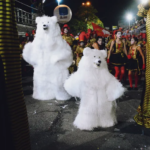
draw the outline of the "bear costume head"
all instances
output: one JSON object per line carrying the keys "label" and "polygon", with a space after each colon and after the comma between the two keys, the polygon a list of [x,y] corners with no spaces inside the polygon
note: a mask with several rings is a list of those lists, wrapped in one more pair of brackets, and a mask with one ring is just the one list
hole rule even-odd
{"label": "bear costume head", "polygon": [[58,21],[56,16],[50,17],[43,15],[45,16],[40,17],[36,17],[36,22],[37,26],[36,35],[41,35],[46,34],[50,35],[54,37],[60,35],[61,35],[60,27],[59,26],[57,22],[58,22]]}
{"label": "bear costume head", "polygon": [[83,54],[84,55],[81,60],[79,64],[79,68],[83,68],[84,65],[84,68],[93,68],[98,69],[107,68],[106,58],[107,56],[107,52],[104,50],[100,50],[92,49],[88,47],[84,49]]}

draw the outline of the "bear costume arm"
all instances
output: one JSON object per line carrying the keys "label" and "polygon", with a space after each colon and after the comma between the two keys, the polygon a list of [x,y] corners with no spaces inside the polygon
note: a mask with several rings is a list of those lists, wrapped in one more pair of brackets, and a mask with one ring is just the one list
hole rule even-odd
{"label": "bear costume arm", "polygon": [[52,64],[60,63],[62,65],[67,68],[69,68],[71,65],[73,61],[73,57],[71,49],[67,44],[66,42],[66,50],[65,48],[61,49],[59,49],[59,51],[54,52],[52,58],[51,56],[51,60]]}
{"label": "bear costume arm", "polygon": [[36,64],[36,60],[37,61],[36,55],[33,54],[33,52],[32,43],[30,42],[26,44],[23,50],[23,54],[22,55],[25,61],[32,65],[33,66],[37,65]]}
{"label": "bear costume arm", "polygon": [[108,98],[108,101],[114,101],[123,95],[125,91],[125,89],[122,85],[114,76],[110,75],[110,78],[106,87],[106,94]]}
{"label": "bear costume arm", "polygon": [[71,75],[65,82],[64,87],[65,89],[68,93],[70,95],[73,97],[77,97],[81,98],[80,94],[81,92],[81,83],[83,82],[81,82],[77,73],[75,73]]}

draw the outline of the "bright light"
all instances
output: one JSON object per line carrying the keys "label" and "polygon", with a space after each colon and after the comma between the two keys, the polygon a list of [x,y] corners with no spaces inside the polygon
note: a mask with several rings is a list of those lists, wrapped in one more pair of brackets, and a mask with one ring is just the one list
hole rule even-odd
{"label": "bright light", "polygon": [[130,22],[131,21],[133,17],[130,13],[129,15],[128,13],[127,18]]}
{"label": "bright light", "polygon": [[58,4],[59,6],[59,4],[61,1],[62,0],[57,0]]}
{"label": "bright light", "polygon": [[83,7],[85,4],[86,3],[82,3]]}
{"label": "bright light", "polygon": [[89,6],[89,5],[92,3],[88,2],[85,4]]}
{"label": "bright light", "polygon": [[142,2],[142,4],[147,4],[149,0],[141,0]]}

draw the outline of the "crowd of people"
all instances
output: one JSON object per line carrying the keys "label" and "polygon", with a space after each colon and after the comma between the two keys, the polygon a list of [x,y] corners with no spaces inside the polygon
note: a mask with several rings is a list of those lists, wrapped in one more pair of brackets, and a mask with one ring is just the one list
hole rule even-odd
{"label": "crowd of people", "polygon": [[[129,86],[128,90],[138,90],[138,82],[140,81],[146,67],[145,63],[146,61],[146,33],[142,33],[138,35],[134,35],[128,34],[126,36],[122,33],[124,33],[123,29],[113,31],[113,34],[109,35],[107,38],[103,37],[97,36],[96,32],[91,30],[92,29],[88,29],[87,33],[83,32],[82,31],[79,35],[74,37],[70,32],[70,27],[66,24],[65,24],[62,29],[62,36],[63,38],[72,48],[73,53],[74,57],[74,62],[70,68],[69,69],[71,73],[77,70],[78,65],[83,55],[83,51],[85,47],[89,47],[93,49],[103,50],[107,50],[108,53],[107,62],[110,70],[119,81],[123,83],[127,83],[127,77],[128,77],[130,88]],[[133,74],[134,76],[135,85],[133,89],[132,81],[133,83]]]}
{"label": "crowd of people", "polygon": [[[73,63],[69,69],[70,73],[72,73],[76,71],[79,63],[83,55],[83,52],[84,48],[89,47],[93,49],[104,50],[106,50],[108,54],[107,59],[108,66],[110,71],[118,80],[124,84],[127,84],[127,77],[128,77],[130,88],[129,86],[128,90],[138,90],[138,82],[141,81],[142,73],[143,75],[146,65],[145,66],[146,58],[146,33],[142,33],[138,35],[132,35],[128,34],[124,35],[124,33],[123,29],[116,30],[106,38],[106,37],[97,36],[97,32],[90,30],[92,29],[88,29],[87,33],[83,31],[76,36],[72,35],[71,32],[70,27],[66,24],[62,27],[61,32],[62,36],[65,41],[71,46],[73,54]],[[27,42],[32,42],[34,38],[35,33],[35,29],[34,32],[31,34],[26,33],[26,37],[21,37],[20,40],[20,47],[22,51],[24,46]],[[26,63],[22,58],[22,65],[23,75],[26,70],[25,67]],[[133,74],[134,76],[135,85],[133,89],[132,81],[133,83]]]}

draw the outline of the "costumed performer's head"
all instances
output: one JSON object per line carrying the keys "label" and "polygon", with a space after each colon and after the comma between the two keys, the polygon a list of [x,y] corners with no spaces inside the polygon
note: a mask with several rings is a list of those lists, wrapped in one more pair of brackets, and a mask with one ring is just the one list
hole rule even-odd
{"label": "costumed performer's head", "polygon": [[136,37],[132,37],[131,41],[131,45],[137,45],[138,41],[138,38]]}

